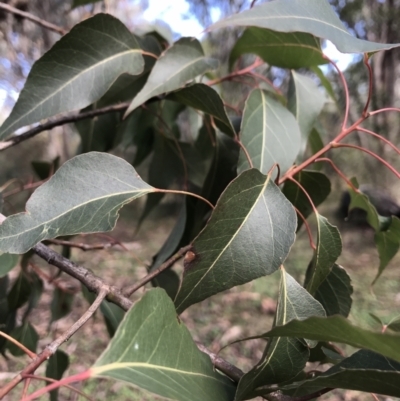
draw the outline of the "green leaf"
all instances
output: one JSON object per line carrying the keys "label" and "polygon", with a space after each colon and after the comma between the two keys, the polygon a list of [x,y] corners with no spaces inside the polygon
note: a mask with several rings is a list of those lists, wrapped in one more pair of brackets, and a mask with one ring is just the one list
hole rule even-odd
{"label": "green leaf", "polygon": [[[275,162],[279,164],[281,174],[284,174],[292,165],[295,160],[300,148],[300,131],[296,120],[292,114],[284,107],[279,103],[269,97],[267,92],[262,90],[257,89],[252,91],[247,100],[243,114],[243,118],[240,139],[246,149],[255,168],[259,169],[262,173],[267,174]],[[241,148],[239,159],[238,168],[238,173],[242,172],[250,167],[246,156]]]}
{"label": "green leaf", "polygon": [[205,228],[193,242],[194,259],[185,265],[182,285],[175,301],[179,314],[189,306],[222,291],[247,282],[259,277],[270,274],[277,270],[284,261],[295,239],[296,216],[293,208],[273,182],[270,176],[265,176],[255,169],[251,169],[244,172],[229,185],[221,196]]}
{"label": "green leaf", "polygon": [[365,348],[391,358],[400,362],[400,336],[384,333],[386,334],[372,332],[352,325],[347,319],[338,315],[325,318],[315,317],[309,318],[303,321],[294,320],[283,326],[276,327],[261,336],[265,338],[281,336],[295,337],[299,337],[321,341],[331,341],[350,345],[359,348]]}
{"label": "green leaf", "polygon": [[377,247],[380,261],[378,272],[371,285],[375,284],[378,279],[385,269],[389,263],[397,253],[400,247],[400,219],[393,216],[390,226],[387,230],[376,233],[375,238],[375,243]]}
{"label": "green leaf", "polygon": [[96,3],[101,1],[103,0],[73,0],[72,7],[70,8],[74,8],[85,5],[90,4]]}
{"label": "green leaf", "polygon": [[349,315],[352,303],[352,297],[353,289],[350,278],[346,271],[341,266],[334,264],[329,274],[316,290],[315,297],[323,306],[328,316],[339,314],[345,317]]}
{"label": "green leaf", "polygon": [[330,40],[336,46],[338,50],[344,53],[360,53],[373,52],[398,47],[400,44],[381,44],[359,39],[348,33],[345,27],[326,0],[277,0],[256,6],[250,9],[233,15],[212,25],[210,29],[222,28],[222,27],[249,26],[269,29],[280,32],[303,32],[311,34],[317,37]]}
{"label": "green leaf", "polygon": [[[82,120],[75,123],[77,129],[81,139],[80,149],[80,153],[86,153],[92,151],[106,152],[113,148],[116,140],[117,126],[121,119],[121,113],[117,112],[97,116],[96,118]],[[94,110],[94,107],[90,106],[89,108],[82,110],[85,111]]]}
{"label": "green leaf", "polygon": [[[236,398],[238,400],[246,399],[249,394],[258,387],[279,383],[292,379],[302,371],[305,366],[310,354],[309,349],[299,340],[295,338],[279,337],[275,337],[269,341],[262,358],[257,365],[242,377],[239,383]],[[281,267],[281,277],[280,292],[275,319],[274,325],[280,326],[285,324],[294,319],[301,320],[311,316],[321,316],[325,317],[325,312],[321,304],[317,301],[301,286]]]}
{"label": "green leaf", "polygon": [[235,388],[232,382],[215,370],[208,356],[200,352],[192,339],[188,330],[177,318],[173,303],[164,291],[160,289],[153,289],[145,294],[128,312],[107,348],[91,369],[93,376],[112,378],[133,384],[164,397],[184,401],[201,401],[208,400],[229,401],[233,399]]}
{"label": "green leaf", "polygon": [[[56,380],[60,380],[67,369],[69,365],[69,356],[62,350],[58,349],[49,359],[46,368],[46,377],[51,378]],[[50,401],[58,401],[58,389],[50,391]]]}
{"label": "green leaf", "polygon": [[54,289],[52,302],[51,303],[51,323],[64,317],[70,313],[72,308],[72,303],[74,298],[73,294],[66,291],[57,287]]}
{"label": "green leaf", "polygon": [[296,69],[310,67],[314,65],[326,64],[327,60],[323,56],[319,39],[309,34],[297,32],[293,33],[283,33],[255,27],[251,27],[246,29],[231,51],[229,63],[232,66],[235,60],[243,54],[253,53],[257,55],[270,65],[283,68]]}
{"label": "green leaf", "polygon": [[304,145],[304,149],[308,139],[308,138],[316,120],[320,113],[325,103],[326,99],[313,80],[309,77],[300,74],[294,71],[291,71],[291,77],[289,85],[288,108],[296,118],[301,132]]}
{"label": "green leaf", "polygon": [[4,277],[10,271],[14,268],[18,261],[19,257],[16,255],[5,253],[0,254],[0,278]]}
{"label": "green leaf", "polygon": [[[311,153],[313,155],[319,151],[324,147],[324,144],[319,130],[315,127],[314,126],[310,133],[308,139],[308,145],[310,149]],[[312,167],[316,170],[320,170],[322,167],[322,162],[318,162],[320,163],[314,163]]]}
{"label": "green leaf", "polygon": [[311,394],[324,388],[339,388],[358,391],[376,393],[396,397],[400,397],[400,364],[373,352],[365,350],[360,350],[323,373],[316,376],[315,378],[283,387],[282,390],[291,389],[295,389],[295,395]]}
{"label": "green leaf", "polygon": [[144,64],[141,50],[135,38],[119,20],[107,14],[98,14],[78,24],[55,44],[49,51],[34,64],[25,85],[11,114],[0,128],[0,139],[4,138],[20,127],[31,124],[59,113],[84,108],[99,99],[109,88],[119,75],[126,73],[136,75],[142,72]]}
{"label": "green leaf", "polygon": [[229,136],[233,137],[235,136],[235,132],[231,122],[228,117],[222,100],[216,91],[207,85],[203,84],[197,83],[174,92],[167,96],[167,99],[179,102],[185,105],[202,111],[214,117],[216,126],[223,132]]}
{"label": "green leaf", "polygon": [[328,94],[335,103],[337,102],[336,95],[333,89],[332,85],[330,81],[324,74],[321,69],[321,68],[316,65],[310,67],[311,70],[316,74],[320,81],[322,85],[325,89]]}
{"label": "green leaf", "polygon": [[58,155],[54,160],[50,162],[42,161],[32,161],[31,164],[33,169],[38,176],[41,180],[44,180],[50,177],[59,167],[59,165],[60,159]]}
{"label": "green leaf", "polygon": [[104,317],[108,333],[109,333],[110,337],[113,337],[115,333],[125,314],[124,310],[117,305],[107,301],[108,300],[104,300],[100,306],[100,310]]}
{"label": "green leaf", "polygon": [[112,230],[115,225],[118,215],[118,211],[123,205],[132,200],[155,190],[141,179],[131,165],[124,160],[110,154],[91,152],[74,158],[65,163],[54,175],[51,179],[37,189],[28,201],[26,207],[27,212],[14,215],[7,218],[0,226],[0,251],[12,253],[24,253],[40,241],[64,235],[70,235],[79,233],[100,232]]}
{"label": "green leaf", "polygon": [[335,262],[341,253],[342,245],[340,234],[337,228],[329,223],[327,219],[319,214],[317,214],[318,231],[317,246],[314,252],[314,256],[306,275],[306,281],[305,286],[310,293],[314,294],[323,281],[328,277]]}
{"label": "green leaf", "polygon": [[22,270],[17,279],[14,283],[10,291],[7,296],[8,302],[8,307],[10,311],[15,310],[19,308],[28,301],[32,288],[29,280],[26,274]]}
{"label": "green leaf", "polygon": [[[15,328],[9,335],[19,342],[31,351],[36,352],[37,345],[39,337],[33,326],[27,321],[23,323],[23,325]],[[20,356],[25,355],[25,352],[16,345],[14,343],[8,342],[7,347],[11,353],[15,356]]]}
{"label": "green leaf", "polygon": [[[330,181],[325,174],[319,172],[303,170],[294,176],[295,180],[298,181],[308,194],[316,207],[324,201],[330,193],[331,189],[331,185]],[[287,180],[284,185],[282,192],[293,205],[306,219],[313,211],[313,209],[308,198],[298,185],[292,181]],[[299,230],[303,223],[303,220],[299,218],[297,230]]]}
{"label": "green leaf", "polygon": [[126,116],[131,112],[149,99],[167,92],[170,92],[180,88],[188,81],[204,73],[217,67],[217,60],[205,58],[203,50],[199,41],[193,38],[182,38],[176,42],[161,55],[155,64],[144,87],[138,95],[133,100],[124,116]]}

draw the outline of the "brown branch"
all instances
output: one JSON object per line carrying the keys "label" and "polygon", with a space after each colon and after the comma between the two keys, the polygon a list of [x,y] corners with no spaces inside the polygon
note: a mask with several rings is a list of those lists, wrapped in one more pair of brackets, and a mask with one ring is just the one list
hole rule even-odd
{"label": "brown branch", "polygon": [[135,292],[149,282],[155,277],[165,270],[169,268],[176,262],[184,256],[192,247],[192,245],[189,245],[182,248],[174,255],[165,262],[158,268],[151,272],[138,282],[131,286],[123,290],[123,294],[127,297],[131,296]]}
{"label": "brown branch", "polygon": [[231,364],[221,357],[207,349],[205,346],[200,343],[196,342],[196,344],[200,351],[206,354],[210,357],[211,361],[215,367],[227,376],[234,380],[235,382],[239,382],[239,381],[244,374],[242,370]]}
{"label": "brown branch", "polygon": [[99,289],[97,297],[93,303],[86,312],[82,315],[80,319],[76,322],[62,335],[50,344],[30,363],[16,376],[6,385],[0,389],[0,400],[7,394],[18,384],[25,378],[25,375],[30,375],[45,361],[51,357],[64,342],[68,341],[71,336],[84,325],[100,306],[101,303],[110,291],[110,286],[104,286]]}
{"label": "brown branch", "polygon": [[106,243],[102,244],[93,244],[79,243],[56,239],[52,239],[50,240],[46,240],[46,242],[52,243],[52,244],[65,246],[73,248],[77,248],[83,250],[83,251],[98,250],[107,249],[116,245],[119,245],[119,243],[116,239],[111,242]]}
{"label": "brown branch", "polygon": [[82,120],[113,112],[125,110],[129,105],[128,101],[127,103],[123,103],[81,113],[76,113],[66,116],[48,121],[33,128],[20,135],[13,137],[7,141],[0,142],[0,151],[4,150],[30,138],[44,131],[51,129],[55,127]]}
{"label": "brown branch", "polygon": [[2,337],[11,342],[18,347],[32,359],[36,358],[36,354],[30,350],[18,341],[4,332],[0,331],[0,337]]}
{"label": "brown branch", "polygon": [[[98,294],[102,288],[106,285],[104,281],[87,269],[73,262],[59,254],[55,251],[43,244],[41,242],[32,248],[35,253],[50,264],[56,266],[62,271],[75,278],[87,287],[92,292]],[[132,302],[124,296],[119,288],[113,286],[109,286],[109,291],[107,297],[108,300],[120,306],[125,310],[127,310],[132,306]]]}
{"label": "brown branch", "polygon": [[27,12],[22,11],[10,5],[4,3],[0,3],[0,9],[2,9],[6,11],[24,18],[33,22],[43,27],[53,31],[62,35],[66,34],[67,30],[64,29],[44,20],[37,17]]}

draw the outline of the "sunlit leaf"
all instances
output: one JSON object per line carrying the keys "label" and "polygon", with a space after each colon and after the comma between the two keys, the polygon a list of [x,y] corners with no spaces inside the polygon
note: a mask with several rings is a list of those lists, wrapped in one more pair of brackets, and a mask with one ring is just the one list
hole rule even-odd
{"label": "sunlit leaf", "polygon": [[[264,174],[268,173],[274,164],[279,163],[281,174],[285,173],[295,160],[300,148],[300,131],[296,120],[292,114],[284,107],[279,103],[269,97],[266,91],[256,89],[253,91],[247,99],[244,111],[240,138],[243,145],[247,151],[254,167],[258,169]],[[238,166],[238,173],[242,172],[250,167],[246,156],[241,148]]]}
{"label": "sunlit leaf", "polygon": [[275,327],[267,333],[263,334],[263,338],[278,336],[299,337],[321,341],[331,341],[350,345],[359,348],[364,348],[381,354],[400,362],[400,336],[397,335],[377,333],[354,326],[345,318],[338,315],[325,318],[315,317],[309,318],[303,321],[294,320],[283,326],[279,327]]}
{"label": "sunlit leaf", "polygon": [[282,194],[278,187],[273,183],[270,176],[265,176],[255,169],[251,169],[244,172],[229,185],[221,196],[212,215],[205,228],[193,242],[193,248],[194,258],[186,264],[182,284],[175,302],[179,314],[189,306],[222,291],[276,271],[284,261],[294,240],[294,233],[297,222],[295,213],[291,205]]}
{"label": "sunlit leaf", "polygon": [[199,41],[193,38],[182,38],[176,42],[159,57],[153,68],[145,85],[139,94],[133,100],[125,114],[125,116],[152,97],[181,88],[188,81],[208,71],[216,68],[218,64],[216,60],[205,57],[203,50]]}
{"label": "sunlit leaf", "polygon": [[293,33],[283,33],[255,27],[251,27],[246,29],[233,48],[229,60],[230,66],[240,55],[245,54],[252,53],[257,55],[270,65],[283,68],[296,69],[309,67],[315,65],[326,64],[327,60],[323,56],[319,39],[309,34],[297,32]]}
{"label": "sunlit leaf", "polygon": [[81,233],[109,231],[114,228],[118,215],[118,211],[123,205],[132,200],[155,190],[141,179],[131,165],[124,160],[110,154],[91,152],[74,158],[65,163],[52,178],[36,190],[26,204],[27,212],[21,213],[8,217],[0,226],[0,251],[12,253],[24,253],[37,243],[43,240],[60,236]]}
{"label": "sunlit leaf", "polygon": [[318,234],[316,249],[315,249],[313,258],[307,272],[305,286],[310,293],[314,294],[323,281],[328,277],[335,262],[340,255],[342,250],[342,244],[340,234],[337,228],[329,223],[327,219],[319,214],[317,214],[317,236]]}
{"label": "sunlit leaf", "polygon": [[[259,387],[283,382],[292,379],[304,368],[309,356],[309,350],[300,339],[284,337],[276,337],[269,341],[262,358],[257,365],[242,377],[239,383],[236,398],[238,400],[246,399],[249,393]],[[295,318],[301,320],[311,316],[325,316],[325,312],[321,304],[317,301],[282,268],[281,271],[281,277],[280,292],[274,325],[282,326]]]}
{"label": "sunlit leaf", "polygon": [[359,39],[351,35],[340,20],[327,0],[276,0],[256,6],[252,8],[233,15],[212,25],[211,29],[226,27],[245,26],[264,28],[280,32],[303,32],[311,34],[317,37],[330,40],[342,53],[359,53],[374,52],[380,50],[389,49],[399,46],[399,44],[381,44]]}
{"label": "sunlit leaf", "polygon": [[133,384],[167,398],[184,401],[199,401],[210,400],[229,401],[233,399],[235,388],[231,381],[222,375],[216,372],[208,356],[199,351],[185,326],[178,320],[173,303],[164,291],[160,289],[153,289],[145,294],[141,300],[128,312],[107,348],[91,369],[93,376],[112,378]]}
{"label": "sunlit leaf", "polygon": [[98,14],[76,25],[42,57],[34,64],[12,113],[0,128],[0,139],[4,138],[20,127],[36,122],[59,113],[84,108],[99,99],[109,88],[119,75],[126,73],[136,75],[142,72],[144,64],[141,50],[135,38],[119,20],[107,14]]}

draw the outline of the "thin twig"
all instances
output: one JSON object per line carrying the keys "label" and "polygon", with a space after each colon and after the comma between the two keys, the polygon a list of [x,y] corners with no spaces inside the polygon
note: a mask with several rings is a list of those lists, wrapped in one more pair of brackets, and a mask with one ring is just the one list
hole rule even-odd
{"label": "thin twig", "polygon": [[236,141],[235,141],[240,147],[243,151],[249,164],[249,168],[253,168],[254,167],[249,153],[248,152],[246,148],[243,144],[237,134],[236,137]]}
{"label": "thin twig", "polygon": [[115,241],[103,244],[93,244],[79,243],[67,241],[65,240],[52,239],[50,240],[46,240],[46,242],[52,243],[52,244],[65,246],[73,248],[77,248],[83,250],[83,251],[98,250],[107,249],[116,245],[120,245],[118,241]]}
{"label": "thin twig", "polygon": [[375,153],[365,148],[356,145],[337,143],[336,143],[331,147],[336,148],[344,147],[349,148],[356,149],[366,153],[372,156],[379,161],[384,165],[390,170],[400,179],[400,173],[392,166],[382,158]]}
{"label": "thin twig", "polygon": [[153,192],[159,193],[163,193],[180,194],[186,195],[198,198],[204,202],[213,210],[215,209],[214,205],[205,198],[197,194],[190,192],[178,190],[162,189],[157,189]]}
{"label": "thin twig", "polygon": [[[86,394],[75,387],[70,385],[64,385],[63,387],[70,390],[70,391],[74,392],[90,401],[95,401],[95,400]],[[52,378],[39,376],[31,374],[27,374],[23,376],[25,377],[23,378],[28,378],[32,379],[45,381],[48,382],[53,383],[57,382],[57,380]]]}
{"label": "thin twig", "polygon": [[0,9],[2,9],[6,11],[22,17],[46,28],[62,35],[66,34],[67,30],[64,29],[44,20],[37,17],[27,12],[22,11],[10,5],[4,3],[0,3]]}
{"label": "thin twig", "polygon": [[241,70],[235,71],[221,78],[220,78],[207,82],[207,85],[212,86],[218,84],[227,80],[231,80],[233,78],[244,75],[248,74],[254,69],[260,66],[264,63],[261,59],[256,59],[256,61],[251,65]]}
{"label": "thin twig", "polygon": [[44,179],[46,180],[43,180],[27,184],[23,185],[22,188],[17,188],[4,193],[3,196],[3,198],[7,198],[8,197],[24,191],[27,190],[34,189],[38,187],[47,181],[49,179]]}
{"label": "thin twig", "polygon": [[347,124],[349,115],[350,99],[349,91],[347,83],[345,78],[341,70],[340,70],[338,66],[335,62],[325,55],[323,57],[331,63],[337,71],[342,82],[344,91],[345,93],[345,114],[344,119],[342,125],[342,131],[346,129]]}
{"label": "thin twig", "polygon": [[391,142],[387,139],[380,135],[370,130],[360,127],[359,127],[355,130],[358,131],[363,132],[375,137],[384,142],[391,147],[398,153],[400,154],[400,149],[398,148]]}
{"label": "thin twig", "polygon": [[82,315],[80,319],[71,326],[66,332],[51,343],[30,363],[16,376],[6,385],[0,389],[0,399],[1,399],[18,384],[25,378],[25,375],[30,375],[46,360],[55,353],[60,346],[65,342],[78,330],[84,325],[100,306],[101,303],[110,291],[109,286],[105,286],[99,289],[97,297],[93,303],[86,312]]}
{"label": "thin twig", "polygon": [[306,228],[307,233],[309,238],[310,245],[313,250],[316,250],[316,246],[313,240],[312,235],[311,229],[308,223],[308,222],[304,216],[299,210],[299,209],[294,206],[293,206],[296,211],[297,214],[299,215],[303,222]]}
{"label": "thin twig", "polygon": [[299,181],[298,181],[292,177],[287,178],[294,183],[300,188],[307,198],[315,214],[318,214],[318,212],[310,196],[303,186],[301,185]]}
{"label": "thin twig", "polygon": [[12,337],[2,331],[0,331],[0,336],[6,339],[11,342],[19,348],[24,352],[32,359],[34,359],[37,355],[22,344]]}
{"label": "thin twig", "polygon": [[147,275],[142,279],[133,285],[123,290],[123,294],[127,297],[129,297],[135,292],[149,282],[155,277],[165,270],[169,268],[186,254],[192,247],[192,245],[189,245],[182,248],[174,255],[165,262],[159,267]]}
{"label": "thin twig", "polygon": [[363,61],[365,66],[367,67],[369,79],[369,84],[368,95],[366,103],[362,113],[363,117],[368,115],[368,110],[370,102],[372,97],[373,85],[373,72],[371,66],[368,61],[369,61],[369,58],[367,53],[365,53],[364,56]]}
{"label": "thin twig", "polygon": [[391,111],[400,112],[400,108],[388,107],[390,108],[384,108],[367,113],[369,114],[367,115],[371,116],[384,112]]}
{"label": "thin twig", "polygon": [[3,142],[0,142],[0,151],[4,150],[30,138],[44,131],[54,128],[54,127],[64,125],[69,123],[91,118],[104,114],[120,111],[124,111],[129,106],[128,102],[115,105],[109,106],[102,108],[89,111],[81,113],[76,113],[66,116],[48,121],[33,128],[20,135],[13,137],[7,141]]}

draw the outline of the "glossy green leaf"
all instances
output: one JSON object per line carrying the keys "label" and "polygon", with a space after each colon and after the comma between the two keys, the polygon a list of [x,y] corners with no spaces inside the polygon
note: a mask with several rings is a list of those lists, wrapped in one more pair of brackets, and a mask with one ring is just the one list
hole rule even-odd
{"label": "glossy green leaf", "polygon": [[145,85],[141,91],[133,100],[124,116],[126,116],[135,109],[149,99],[167,92],[170,92],[180,88],[187,82],[204,73],[217,67],[217,60],[205,58],[203,50],[199,41],[193,38],[182,38],[176,42],[159,57],[153,68]]}
{"label": "glossy green leaf", "polygon": [[381,44],[359,39],[351,35],[340,20],[327,0],[276,0],[262,4],[231,16],[214,24],[211,29],[226,27],[245,26],[264,28],[280,32],[303,32],[311,34],[317,37],[330,40],[342,53],[363,53],[389,49],[399,46],[398,44]]}
{"label": "glossy green leaf", "polygon": [[10,271],[14,268],[18,261],[18,256],[16,255],[5,253],[0,254],[0,278],[5,276]]}
{"label": "glossy green leaf", "polygon": [[400,364],[392,360],[370,351],[366,350],[360,350],[329,369],[325,372],[316,376],[315,378],[283,387],[283,389],[295,389],[295,395],[300,395],[311,394],[324,388],[339,388],[358,391],[376,393],[396,397],[400,397]]}
{"label": "glossy green leaf", "polygon": [[400,336],[397,335],[377,333],[354,326],[345,318],[338,315],[325,318],[315,317],[309,318],[303,321],[294,320],[283,326],[279,327],[275,327],[267,333],[263,334],[264,338],[279,336],[299,337],[321,341],[331,341],[350,345],[359,348],[365,348],[391,358],[400,362]]}
{"label": "glossy green leaf", "polygon": [[375,243],[378,250],[379,257],[380,261],[378,272],[372,284],[375,284],[378,279],[394,256],[396,255],[400,248],[400,219],[393,216],[390,226],[387,230],[376,233],[375,238]]}
{"label": "glossy green leaf", "polygon": [[[269,97],[266,91],[256,89],[252,91],[246,102],[244,111],[240,138],[242,143],[247,150],[254,167],[266,175],[275,163],[279,164],[281,174],[284,174],[292,165],[295,160],[300,148],[300,140],[301,134],[296,120],[292,114],[284,107],[279,103]],[[239,159],[238,168],[238,173],[242,172],[250,167],[246,156],[241,148]]]}
{"label": "glossy green leaf", "polygon": [[113,337],[115,333],[125,314],[124,310],[121,307],[106,300],[104,300],[100,306],[100,310],[104,317],[108,333],[109,333],[110,337]]}
{"label": "glossy green leaf", "polygon": [[[331,185],[330,181],[326,175],[320,172],[303,170],[294,176],[295,180],[299,182],[304,189],[305,189],[312,200],[315,206],[320,205],[327,197],[330,193],[331,189]],[[308,198],[298,185],[292,181],[287,180],[284,185],[282,192],[287,198],[306,219],[313,211],[313,209]],[[302,218],[298,218],[298,230],[302,226],[303,222]]]}
{"label": "glossy green leaf", "polygon": [[317,214],[317,244],[311,264],[307,271],[305,288],[312,294],[315,294],[317,289],[330,273],[334,264],[341,253],[342,249],[342,244],[339,231],[336,226],[331,225],[327,219],[319,214]]}
{"label": "glossy green leaf", "polygon": [[294,210],[270,177],[262,174],[255,168],[244,172],[229,185],[221,196],[205,228],[194,241],[192,251],[195,255],[193,260],[185,264],[182,285],[175,301],[179,314],[189,306],[222,291],[272,273],[277,270],[284,261],[295,238],[294,233],[297,222]]}
{"label": "glossy green leaf", "polygon": [[[19,342],[31,351],[36,352],[37,345],[39,338],[38,334],[34,328],[29,322],[25,321],[21,326],[15,328],[10,334],[13,338]],[[24,351],[16,345],[14,343],[8,342],[7,349],[15,356],[19,356],[26,355]]]}
{"label": "glossy green leaf", "polygon": [[[262,358],[257,365],[242,377],[239,383],[236,396],[236,400],[245,400],[251,392],[259,387],[283,382],[291,379],[298,375],[304,368],[309,357],[309,350],[300,339],[284,337],[275,337],[269,341]],[[280,291],[274,325],[282,326],[295,318],[301,320],[311,316],[325,316],[325,312],[321,304],[317,301],[281,267],[281,278]]]}
{"label": "glossy green leaf", "polygon": [[174,92],[169,95],[167,99],[173,100],[202,111],[214,117],[215,123],[220,130],[231,137],[235,136],[235,132],[231,122],[228,117],[222,100],[216,91],[207,85],[198,83],[196,83]]}
{"label": "glossy green leaf", "polygon": [[289,85],[288,108],[296,118],[299,125],[302,136],[304,147],[305,148],[308,138],[316,120],[320,113],[325,103],[326,99],[314,81],[310,77],[300,74],[295,71],[291,71],[291,79]]}
{"label": "glossy green leaf", "polygon": [[51,321],[53,322],[60,319],[64,317],[70,313],[72,308],[72,304],[74,297],[73,293],[71,293],[57,287],[54,289],[52,302],[51,303]]}
{"label": "glossy green leaf", "polygon": [[319,39],[309,34],[297,32],[293,33],[285,33],[254,27],[246,29],[231,51],[229,62],[231,66],[237,58],[243,54],[253,53],[257,55],[270,65],[283,68],[296,69],[309,67],[315,65],[326,64],[327,60],[323,58],[323,54],[321,48]]}
{"label": "glossy green leaf", "polygon": [[[48,377],[56,380],[60,380],[67,369],[69,365],[69,356],[62,350],[58,349],[49,359],[47,363],[46,370],[46,377]],[[58,389],[50,391],[50,401],[58,401]]]}
{"label": "glossy green leaf", "polygon": [[328,316],[339,314],[345,317],[349,315],[352,303],[352,297],[353,289],[350,278],[346,271],[341,266],[334,264],[330,272],[323,282],[320,284],[315,293],[315,297],[323,306]]}
{"label": "glossy green leaf", "polygon": [[119,20],[107,14],[98,14],[78,24],[68,33],[64,36],[42,57],[34,64],[12,113],[0,128],[0,139],[5,138],[18,128],[64,112],[80,109],[89,105],[99,99],[109,88],[119,75],[126,73],[136,75],[142,72],[144,64],[142,52],[135,38]]}
{"label": "glossy green leaf", "polygon": [[229,401],[233,399],[235,390],[233,383],[215,370],[208,356],[199,351],[185,326],[178,320],[173,303],[164,291],[160,289],[153,289],[145,294],[128,312],[107,348],[91,369],[93,376],[112,378],[133,384],[164,397],[184,401],[199,401],[210,400]]}
{"label": "glossy green leaf", "polygon": [[12,253],[25,253],[37,243],[43,240],[63,235],[70,235],[80,233],[109,231],[114,228],[118,215],[118,211],[123,205],[132,200],[156,190],[141,180],[131,165],[124,160],[110,154],[91,152],[74,158],[65,163],[50,180],[37,189],[26,204],[27,212],[14,215],[7,218],[0,226],[0,251]]}

